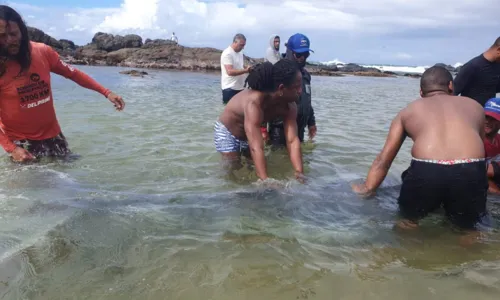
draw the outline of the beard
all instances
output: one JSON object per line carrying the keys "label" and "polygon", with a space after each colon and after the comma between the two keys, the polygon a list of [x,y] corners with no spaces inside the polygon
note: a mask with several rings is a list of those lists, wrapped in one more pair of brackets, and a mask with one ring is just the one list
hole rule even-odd
{"label": "beard", "polygon": [[[21,46],[13,44],[15,45],[4,45],[0,46],[0,57],[11,58],[12,58],[16,57],[19,52]],[[16,50],[15,53],[14,52],[13,54],[11,49],[15,49]]]}

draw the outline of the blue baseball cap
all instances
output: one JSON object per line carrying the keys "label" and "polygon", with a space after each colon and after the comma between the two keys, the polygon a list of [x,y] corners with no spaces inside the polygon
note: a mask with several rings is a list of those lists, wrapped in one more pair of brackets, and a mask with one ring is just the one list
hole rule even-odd
{"label": "blue baseball cap", "polygon": [[289,38],[287,44],[287,48],[296,53],[315,52],[309,48],[310,46],[310,41],[307,36],[304,35],[299,33],[296,33]]}
{"label": "blue baseball cap", "polygon": [[491,98],[486,102],[484,110],[485,110],[485,115],[489,116],[499,121],[500,121],[500,98]]}

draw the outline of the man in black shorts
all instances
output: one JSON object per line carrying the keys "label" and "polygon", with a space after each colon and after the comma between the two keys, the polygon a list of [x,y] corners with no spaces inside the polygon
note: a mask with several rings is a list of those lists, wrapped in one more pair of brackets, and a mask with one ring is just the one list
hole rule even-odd
{"label": "man in black shorts", "polygon": [[475,100],[465,97],[453,96],[452,75],[445,68],[434,66],[424,72],[421,79],[421,98],[412,102],[398,113],[392,122],[386,142],[369,170],[365,183],[353,185],[353,190],[360,194],[369,195],[375,192],[385,178],[392,163],[407,136],[411,137],[414,143],[411,152],[413,158],[408,169],[402,175],[402,184],[398,201],[400,211],[404,219],[398,225],[404,228],[414,228],[418,226],[418,221],[431,212],[443,205],[447,215],[453,223],[464,229],[475,229],[476,225],[486,213],[486,204],[488,185],[483,141],[484,133],[484,109]]}
{"label": "man in black shorts", "polygon": [[464,65],[461,68],[454,80],[454,95],[460,95],[474,99],[484,107],[487,100],[495,97],[496,93],[500,93],[500,37],[498,37],[492,46],[482,54],[472,59]]}

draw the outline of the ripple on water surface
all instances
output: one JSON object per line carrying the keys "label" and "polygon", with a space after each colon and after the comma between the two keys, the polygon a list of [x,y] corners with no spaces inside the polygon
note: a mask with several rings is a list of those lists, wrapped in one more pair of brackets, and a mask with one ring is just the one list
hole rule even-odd
{"label": "ripple on water surface", "polygon": [[[89,74],[124,97],[127,102],[126,110],[117,114],[106,99],[54,75],[55,103],[61,125],[72,149],[79,157],[69,161],[48,161],[32,166],[16,166],[5,157],[0,162],[3,172],[0,182],[0,299],[138,299],[220,299],[331,299],[332,294],[341,299],[415,299],[470,298],[497,299],[499,271],[496,225],[485,242],[464,249],[458,242],[459,236],[439,214],[432,214],[415,233],[394,231],[401,172],[407,167],[411,142],[405,143],[378,195],[369,201],[353,196],[349,181],[364,177],[375,156],[383,145],[391,120],[398,110],[418,96],[418,80],[405,78],[313,77],[313,101],[318,127],[316,142],[303,145],[306,172],[310,181],[305,187],[292,180],[293,171],[285,151],[267,152],[269,173],[286,186],[275,190],[252,184],[256,178],[252,166],[247,166],[228,177],[223,174],[213,144],[213,123],[223,109],[218,75],[148,70],[150,76],[138,78],[118,74],[119,68],[81,67]],[[489,204],[494,220],[498,215],[498,199],[492,197]]]}

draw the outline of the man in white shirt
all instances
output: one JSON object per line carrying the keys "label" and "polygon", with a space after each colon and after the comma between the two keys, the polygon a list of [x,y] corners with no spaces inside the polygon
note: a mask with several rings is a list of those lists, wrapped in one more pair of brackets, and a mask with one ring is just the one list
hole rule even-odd
{"label": "man in white shirt", "polygon": [[233,39],[233,43],[222,52],[221,57],[221,84],[223,105],[227,104],[232,97],[244,89],[245,80],[247,75],[250,71],[252,67],[244,67],[244,57],[242,51],[246,44],[246,38],[243,34],[237,33]]}

